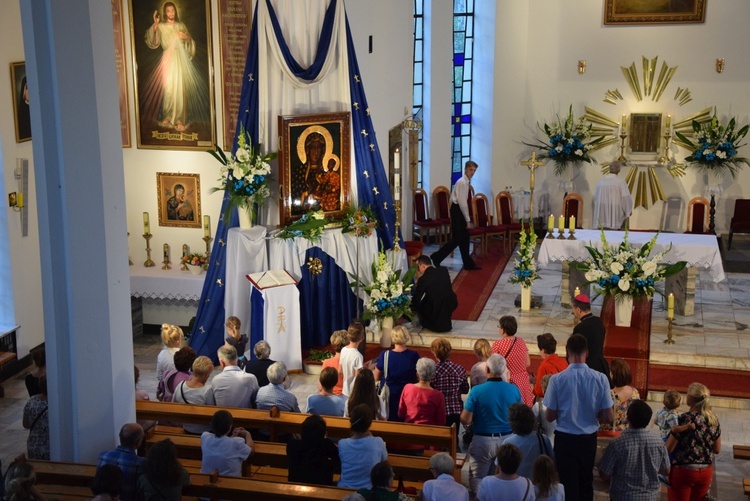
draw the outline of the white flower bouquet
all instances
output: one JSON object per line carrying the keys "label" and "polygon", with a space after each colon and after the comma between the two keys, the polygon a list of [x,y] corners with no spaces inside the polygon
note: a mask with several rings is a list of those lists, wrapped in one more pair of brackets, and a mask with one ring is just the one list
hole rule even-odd
{"label": "white flower bouquet", "polygon": [[534,256],[534,252],[536,247],[537,235],[530,227],[528,234],[522,220],[522,226],[519,241],[519,248],[518,253],[519,257],[515,262],[515,270],[513,275],[509,278],[509,282],[515,284],[519,284],[525,287],[530,287],[536,279],[540,278],[537,273],[536,262]]}
{"label": "white flower bouquet", "polygon": [[[410,295],[413,280],[417,267],[412,266],[401,279],[401,270],[394,270],[385,252],[381,250],[372,265],[373,282],[369,285],[359,284],[369,297],[365,304],[364,319],[381,319],[390,317],[396,319],[405,314],[411,314],[411,299]],[[354,287],[358,278],[353,275],[349,275],[355,280],[349,284]]]}
{"label": "white flower bouquet", "polygon": [[672,245],[663,252],[650,256],[658,237],[658,233],[651,240],[638,249],[628,242],[628,232],[626,228],[624,240],[619,245],[611,246],[607,241],[603,229],[601,233],[602,250],[597,249],[594,245],[585,246],[592,258],[587,262],[571,262],[570,266],[585,272],[585,277],[588,283],[594,284],[594,289],[597,293],[615,296],[652,297],[656,291],[655,283],[675,274],[682,270],[686,265],[685,260],[666,266],[657,265],[671,249]]}

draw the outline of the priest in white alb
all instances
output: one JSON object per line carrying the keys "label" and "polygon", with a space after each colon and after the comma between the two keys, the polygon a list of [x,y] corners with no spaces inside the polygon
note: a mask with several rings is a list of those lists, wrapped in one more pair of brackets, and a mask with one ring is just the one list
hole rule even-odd
{"label": "priest in white alb", "polygon": [[594,197],[594,206],[593,227],[617,230],[621,229],[625,220],[632,214],[632,198],[627,184],[624,179],[618,177],[620,170],[620,162],[616,160],[609,165],[609,173],[602,178],[596,185]]}

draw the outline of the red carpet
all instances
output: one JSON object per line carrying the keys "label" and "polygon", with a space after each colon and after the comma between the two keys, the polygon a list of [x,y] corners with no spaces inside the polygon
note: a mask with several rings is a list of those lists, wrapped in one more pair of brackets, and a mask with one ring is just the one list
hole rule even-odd
{"label": "red carpet", "polygon": [[462,269],[453,281],[452,287],[458,298],[458,306],[452,316],[452,320],[463,320],[476,321],[479,317],[496,284],[509,260],[510,256],[498,253],[489,252],[485,257],[475,259],[478,266],[482,267],[482,271],[466,271]]}
{"label": "red carpet", "polygon": [[700,382],[708,387],[712,395],[739,398],[750,398],[750,372],[737,370],[682,366],[651,364],[649,372],[649,388],[656,391],[664,391],[668,389],[676,390],[684,394],[691,382]]}

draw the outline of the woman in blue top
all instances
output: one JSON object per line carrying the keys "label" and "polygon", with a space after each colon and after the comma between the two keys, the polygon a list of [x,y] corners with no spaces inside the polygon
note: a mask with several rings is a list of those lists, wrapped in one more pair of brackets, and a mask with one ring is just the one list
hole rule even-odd
{"label": "woman in blue top", "polygon": [[372,487],[370,472],[375,465],[388,459],[385,443],[380,437],[374,437],[369,430],[374,417],[372,409],[367,404],[359,404],[350,410],[351,438],[340,440],[338,445],[341,464],[341,473],[338,486],[359,489]]}
{"label": "woman in blue top", "polygon": [[[383,374],[390,393],[388,420],[393,421],[404,421],[398,417],[398,409],[403,389],[406,384],[417,383],[416,363],[420,359],[418,352],[406,348],[406,344],[411,340],[407,329],[402,326],[397,326],[392,331],[392,338],[394,345],[394,349],[381,352],[374,371],[375,379],[379,380]],[[385,364],[386,354],[388,358],[388,366],[386,371]]]}

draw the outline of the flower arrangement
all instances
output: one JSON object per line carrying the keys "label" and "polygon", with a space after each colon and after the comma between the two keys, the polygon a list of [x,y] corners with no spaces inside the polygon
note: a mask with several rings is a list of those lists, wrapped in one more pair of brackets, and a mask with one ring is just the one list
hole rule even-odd
{"label": "flower arrangement", "polygon": [[206,268],[207,264],[207,257],[205,254],[191,253],[186,255],[181,258],[181,263],[186,265],[199,266]]}
{"label": "flower arrangement", "polygon": [[585,277],[588,283],[594,284],[594,290],[598,293],[615,296],[652,297],[655,292],[655,283],[675,274],[682,270],[686,265],[685,260],[663,267],[657,265],[671,249],[672,244],[664,251],[653,256],[651,253],[658,237],[658,233],[648,242],[640,248],[633,247],[628,241],[628,232],[626,228],[623,242],[613,247],[607,242],[604,231],[601,232],[602,251],[591,245],[585,246],[592,258],[590,262],[570,262],[572,267],[585,272]]}
{"label": "flower arrangement", "polygon": [[269,177],[271,169],[270,163],[277,155],[276,151],[262,155],[260,145],[254,147],[251,142],[251,137],[242,127],[238,139],[238,147],[234,155],[225,153],[217,144],[209,153],[213,156],[223,165],[221,169],[220,186],[212,189],[211,193],[222,190],[227,193],[229,202],[223,215],[224,223],[228,224],[234,208],[248,210],[253,219],[255,207],[263,204],[264,200],[270,196]]}
{"label": "flower arrangement", "polygon": [[549,158],[555,162],[555,174],[559,176],[565,171],[569,163],[577,166],[584,162],[591,163],[592,159],[589,154],[596,144],[602,140],[603,136],[591,140],[592,124],[586,122],[583,116],[576,120],[573,114],[571,105],[567,116],[562,121],[558,114],[556,121],[549,124],[537,125],[546,136],[547,140],[530,143],[522,143],[537,149],[542,152],[539,158]]}
{"label": "flower arrangement", "polygon": [[302,237],[312,242],[320,241],[325,225],[328,223],[322,210],[308,212],[282,230],[276,237],[284,239],[289,239],[297,237]]}
{"label": "flower arrangement", "polygon": [[378,225],[378,219],[371,207],[368,205],[361,207],[349,206],[344,210],[342,233],[347,233],[354,232],[359,237],[369,237]]}
{"label": "flower arrangement", "polygon": [[731,118],[726,127],[722,126],[714,113],[711,120],[702,124],[697,121],[692,120],[693,138],[697,141],[697,145],[681,133],[675,132],[676,136],[684,143],[692,148],[693,152],[685,160],[701,169],[720,171],[729,171],[734,179],[742,165],[750,165],[750,161],[746,158],[737,156],[738,150],[744,144],[739,144],[747,134],[750,126],[746,125],[735,132],[736,122],[735,118]]}
{"label": "flower arrangement", "polygon": [[[390,317],[395,319],[405,314],[411,313],[411,299],[409,294],[412,287],[412,282],[417,268],[413,265],[405,274],[402,280],[401,275],[401,270],[394,270],[392,265],[384,251],[380,251],[372,265],[373,283],[369,285],[359,284],[369,297],[365,304],[364,319],[381,319]],[[349,274],[355,280],[349,284],[353,287],[356,286],[359,279],[355,275]]]}
{"label": "flower arrangement", "polygon": [[515,260],[514,274],[509,278],[509,282],[515,284],[519,284],[525,287],[530,287],[536,279],[540,278],[537,272],[534,254],[536,246],[537,236],[531,227],[528,234],[521,220],[522,226],[519,241],[519,249],[518,251],[519,259]]}

